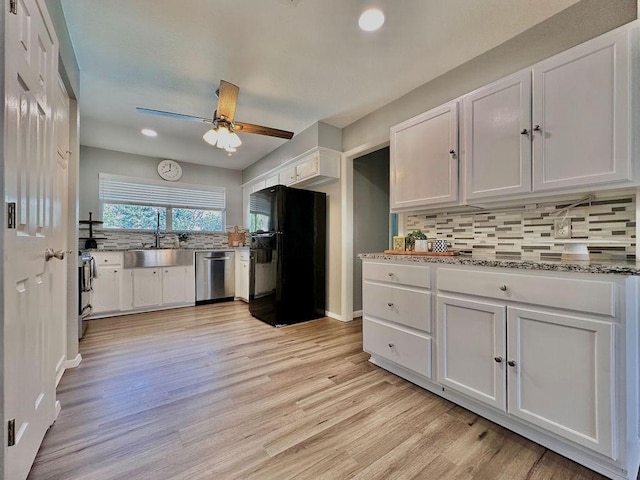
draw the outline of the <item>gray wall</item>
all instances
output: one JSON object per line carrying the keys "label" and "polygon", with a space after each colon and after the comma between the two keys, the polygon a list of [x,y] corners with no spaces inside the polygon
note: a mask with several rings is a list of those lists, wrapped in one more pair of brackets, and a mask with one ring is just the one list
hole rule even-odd
{"label": "gray wall", "polygon": [[341,130],[335,127],[319,122],[318,122],[295,136],[289,141],[285,143],[250,166],[243,170],[242,175],[243,182],[248,182],[261,174],[273,169],[307,151],[312,148],[319,146],[336,150],[341,152],[342,142]]}
{"label": "gray wall", "polygon": [[354,252],[353,283],[354,287],[353,298],[353,310],[358,311],[362,309],[362,261],[355,256],[359,253],[372,252],[381,252],[389,247],[389,147],[387,147],[353,160],[353,244]]}
{"label": "gray wall", "polygon": [[[99,173],[104,173],[151,179],[159,179],[157,172],[157,165],[162,159],[108,150],[85,146],[81,146],[80,155],[80,185],[79,194],[81,218],[88,218],[88,212],[92,211],[96,219],[99,211]],[[227,212],[226,219],[227,226],[242,225],[242,210],[241,171],[232,170],[187,163],[181,163],[183,170],[183,175],[179,183],[186,183],[225,187],[226,191]]]}
{"label": "gray wall", "polygon": [[348,126],[343,129],[343,152],[370,142],[389,137],[389,128],[394,125],[460,96],[507,75],[532,65],[537,62],[633,20],[637,18],[638,0],[583,0],[491,50],[423,85]]}

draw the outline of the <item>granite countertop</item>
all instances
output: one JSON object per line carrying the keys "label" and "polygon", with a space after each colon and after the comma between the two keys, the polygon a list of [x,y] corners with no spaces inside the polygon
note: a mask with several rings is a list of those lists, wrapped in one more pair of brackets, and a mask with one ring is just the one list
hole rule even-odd
{"label": "granite countertop", "polygon": [[502,257],[489,255],[469,254],[462,254],[458,256],[428,256],[406,255],[392,255],[381,253],[362,253],[357,256],[362,259],[381,259],[408,262],[493,267],[532,270],[540,270],[602,274],[640,275],[640,262],[620,260],[592,260],[578,261],[556,260],[536,260],[517,257]]}

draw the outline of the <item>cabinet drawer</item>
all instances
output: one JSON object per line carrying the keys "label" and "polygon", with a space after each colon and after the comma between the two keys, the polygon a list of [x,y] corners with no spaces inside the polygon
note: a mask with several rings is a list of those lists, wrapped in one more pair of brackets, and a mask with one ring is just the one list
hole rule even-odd
{"label": "cabinet drawer", "polygon": [[395,328],[365,317],[363,321],[363,347],[366,352],[377,355],[418,373],[427,378],[431,378],[432,374],[431,355],[431,337],[410,332],[399,328]]}
{"label": "cabinet drawer", "polygon": [[98,253],[92,252],[92,256],[94,257],[96,262],[96,266],[105,265],[122,265],[123,257],[122,252],[102,252]]}
{"label": "cabinet drawer", "polygon": [[399,284],[426,288],[430,288],[431,283],[430,278],[431,268],[426,266],[406,265],[401,265],[386,263],[365,262],[363,265],[363,279],[369,280],[389,282],[395,284]]}
{"label": "cabinet drawer", "polygon": [[563,278],[547,276],[512,274],[508,273],[475,271],[440,268],[438,272],[438,290],[456,292],[536,305],[546,306],[610,316],[615,316],[615,284],[611,282]]}
{"label": "cabinet drawer", "polygon": [[430,313],[431,309],[431,292],[396,287],[379,285],[365,282],[363,286],[363,300],[364,314],[373,316],[398,323],[428,332],[431,331]]}

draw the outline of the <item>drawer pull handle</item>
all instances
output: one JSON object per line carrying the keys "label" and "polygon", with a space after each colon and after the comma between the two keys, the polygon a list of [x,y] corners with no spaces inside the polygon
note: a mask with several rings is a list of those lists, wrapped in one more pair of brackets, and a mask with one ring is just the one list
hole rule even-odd
{"label": "drawer pull handle", "polygon": [[516,362],[513,360],[508,361],[507,363],[510,367],[514,367],[516,366]]}
{"label": "drawer pull handle", "polygon": [[507,290],[507,286],[503,284],[499,286],[499,288],[501,291],[505,291]]}
{"label": "drawer pull handle", "polygon": [[389,306],[387,307],[392,307],[395,305],[391,302],[390,302],[386,304]]}
{"label": "drawer pull handle", "polygon": [[494,361],[497,363],[501,363],[503,362],[503,358],[499,356],[495,356],[497,357],[494,357]]}
{"label": "drawer pull handle", "polygon": [[390,343],[388,344],[389,348],[393,348],[394,346],[394,344],[392,343]]}

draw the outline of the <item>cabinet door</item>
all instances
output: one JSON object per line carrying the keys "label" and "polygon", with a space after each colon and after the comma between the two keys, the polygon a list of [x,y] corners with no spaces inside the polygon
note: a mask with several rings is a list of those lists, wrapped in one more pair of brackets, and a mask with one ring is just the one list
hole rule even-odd
{"label": "cabinet door", "polygon": [[629,142],[629,62],[627,32],[623,30],[593,40],[553,57],[533,67],[533,144],[534,190],[545,190],[622,181],[630,178]]}
{"label": "cabinet door", "polygon": [[614,394],[614,324],[566,315],[508,307],[508,356],[509,413],[579,444],[615,459],[612,429],[615,422],[612,413]]}
{"label": "cabinet door", "polygon": [[102,266],[96,266],[96,277],[93,281],[93,290],[91,296],[92,314],[120,310],[121,300],[121,280],[122,272],[120,267]]}
{"label": "cabinet door", "polygon": [[250,300],[249,299],[249,260],[239,260],[237,264],[236,279],[236,297],[240,298],[246,301]]}
{"label": "cabinet door", "polygon": [[449,388],[502,410],[506,412],[506,377],[505,373],[506,323],[506,309],[504,305],[438,296],[438,381]]}
{"label": "cabinet door", "polygon": [[295,166],[296,176],[296,181],[315,175],[319,173],[319,156],[317,153],[312,155]]}
{"label": "cabinet door", "polygon": [[186,301],[186,278],[185,267],[164,267],[162,270],[162,304],[185,303]]}
{"label": "cabinet door", "polygon": [[458,195],[458,136],[457,115],[458,103],[454,101],[391,128],[390,189],[392,211],[401,211],[413,208],[457,201]]}
{"label": "cabinet door", "polygon": [[464,127],[463,132],[463,157],[465,168],[465,179],[466,195],[467,199],[482,198],[507,194],[531,192],[531,71],[527,70],[483,88],[465,97],[463,104]]}
{"label": "cabinet door", "polygon": [[282,171],[279,175],[279,180],[280,184],[286,185],[290,185],[296,181],[296,169],[295,167],[291,167]]}
{"label": "cabinet door", "polygon": [[280,183],[278,174],[272,176],[267,178],[265,181],[265,188],[277,185]]}
{"label": "cabinet door", "polygon": [[161,274],[159,269],[155,268],[142,268],[133,270],[133,308],[143,307],[156,306],[161,305],[162,293]]}

